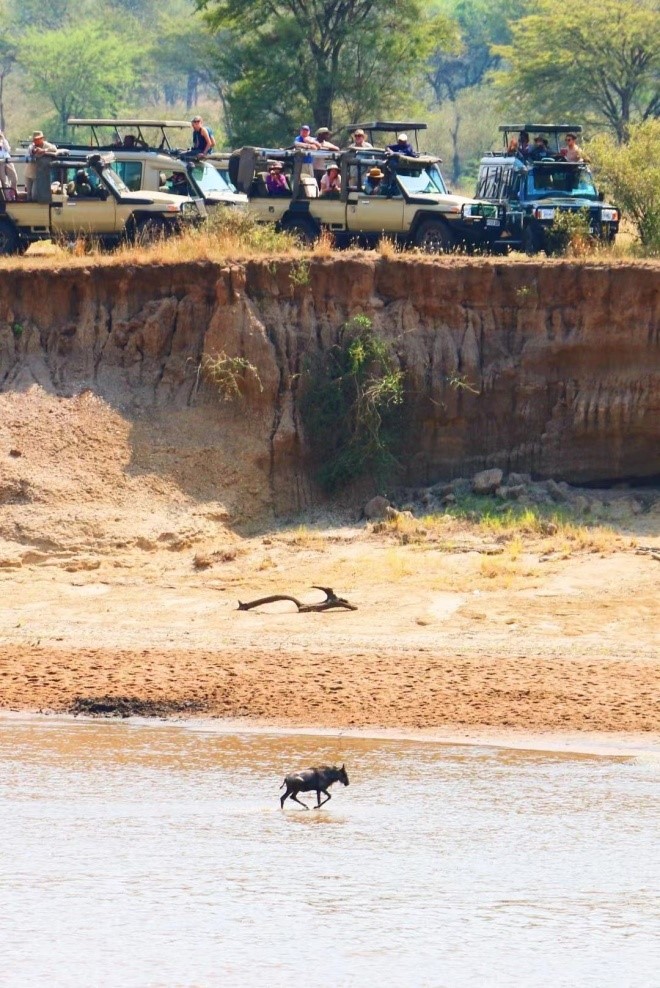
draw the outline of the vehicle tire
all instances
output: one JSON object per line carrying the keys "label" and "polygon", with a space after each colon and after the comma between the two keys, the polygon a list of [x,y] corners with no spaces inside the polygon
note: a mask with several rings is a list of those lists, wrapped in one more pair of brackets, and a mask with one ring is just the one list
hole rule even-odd
{"label": "vehicle tire", "polygon": [[155,243],[161,240],[166,236],[167,230],[164,220],[159,217],[156,216],[152,217],[145,217],[138,219],[135,223],[135,230],[134,239],[136,243],[144,245]]}
{"label": "vehicle tire", "polygon": [[20,253],[20,241],[16,230],[10,222],[6,220],[0,220],[0,255],[6,255]]}
{"label": "vehicle tire", "polygon": [[531,256],[538,253],[541,249],[540,237],[534,229],[532,225],[530,224],[524,227],[522,235],[522,248],[527,255]]}
{"label": "vehicle tire", "polygon": [[318,238],[319,235],[318,230],[312,222],[303,218],[284,221],[281,228],[283,232],[289,233],[293,236],[300,242],[301,246],[308,247],[312,246]]}
{"label": "vehicle tire", "polygon": [[452,251],[456,246],[452,232],[443,221],[430,219],[422,222],[415,236],[415,245],[423,251],[427,253],[438,254],[443,254]]}

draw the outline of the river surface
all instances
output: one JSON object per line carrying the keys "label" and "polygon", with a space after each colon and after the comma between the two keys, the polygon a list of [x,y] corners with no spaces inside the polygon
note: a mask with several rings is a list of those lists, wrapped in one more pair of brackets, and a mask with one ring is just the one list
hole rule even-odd
{"label": "river surface", "polygon": [[[321,986],[482,986],[656,988],[660,983],[660,762],[657,757],[598,757],[442,745],[429,742],[264,733],[225,733],[210,726],[147,725],[134,722],[88,722],[30,718],[0,720],[0,985],[5,986],[168,986],[278,986],[306,982]],[[345,761],[351,785],[333,787],[331,803],[320,811],[280,810],[278,788],[286,772],[313,764]]]}

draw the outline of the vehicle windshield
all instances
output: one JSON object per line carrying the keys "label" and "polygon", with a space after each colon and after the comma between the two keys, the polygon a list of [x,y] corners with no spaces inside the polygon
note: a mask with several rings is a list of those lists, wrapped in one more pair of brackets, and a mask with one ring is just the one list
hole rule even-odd
{"label": "vehicle windshield", "polygon": [[439,170],[435,165],[431,165],[403,173],[398,172],[398,178],[405,191],[410,195],[439,194],[443,195],[448,193],[443,178]]}
{"label": "vehicle windshield", "polygon": [[527,178],[527,193],[530,198],[540,198],[566,195],[597,199],[598,195],[589,169],[585,167],[576,168],[558,164],[554,166],[541,166],[532,169]]}
{"label": "vehicle windshield", "polygon": [[192,177],[199,188],[205,195],[213,192],[224,193],[234,191],[222,175],[217,169],[207,162],[203,162],[194,165],[191,170]]}
{"label": "vehicle windshield", "polygon": [[120,196],[122,196],[129,193],[130,191],[113,167],[107,167],[103,169],[103,180]]}

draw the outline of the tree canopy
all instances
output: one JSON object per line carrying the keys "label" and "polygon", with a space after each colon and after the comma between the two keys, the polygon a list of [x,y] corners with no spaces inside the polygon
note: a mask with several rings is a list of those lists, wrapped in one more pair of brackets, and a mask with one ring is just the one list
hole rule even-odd
{"label": "tree canopy", "polygon": [[586,11],[584,5],[567,4],[562,0],[538,0],[535,11],[512,25],[511,45],[495,46],[494,50],[508,65],[497,75],[497,82],[511,106],[525,115],[534,111],[550,116],[581,117],[609,125],[621,142],[625,140],[631,123],[657,116],[660,112],[660,6],[657,0],[600,0]]}

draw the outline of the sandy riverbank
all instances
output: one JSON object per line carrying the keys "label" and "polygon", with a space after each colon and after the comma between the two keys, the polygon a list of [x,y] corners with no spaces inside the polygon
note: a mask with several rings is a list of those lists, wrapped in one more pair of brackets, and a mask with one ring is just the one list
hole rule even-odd
{"label": "sandy riverbank", "polygon": [[[0,507],[0,710],[66,712],[109,697],[161,713],[210,715],[284,726],[450,730],[657,732],[660,728],[658,565],[652,549],[660,547],[657,513],[621,514],[613,527],[501,532],[444,516],[377,528],[343,515],[299,518],[292,524],[231,524],[258,487],[256,475],[240,486],[229,468],[219,474],[234,488],[192,496],[183,492],[178,475],[202,470],[199,458],[189,458],[189,433],[181,433],[177,472],[160,470],[152,434],[145,425],[137,438],[122,414],[90,395],[61,400],[33,388],[23,394],[0,394],[0,437],[4,454],[4,501]],[[238,601],[284,592],[309,602],[323,599],[313,584],[333,587],[359,610],[300,614],[285,601],[245,612],[236,610]]]}

